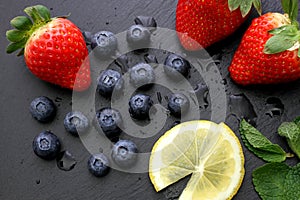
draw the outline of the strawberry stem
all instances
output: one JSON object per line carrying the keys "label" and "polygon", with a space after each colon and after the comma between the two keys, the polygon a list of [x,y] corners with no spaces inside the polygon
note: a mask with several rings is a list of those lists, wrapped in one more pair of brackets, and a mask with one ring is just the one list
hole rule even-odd
{"label": "strawberry stem", "polygon": [[50,12],[48,8],[42,5],[36,5],[34,6],[28,7],[24,9],[24,12],[30,17],[22,16],[18,16],[12,19],[10,23],[16,29],[9,30],[6,32],[6,36],[9,41],[11,42],[7,47],[6,52],[8,53],[12,53],[19,49],[21,49],[20,53],[18,54],[22,54],[25,46],[32,33],[42,26],[46,24],[52,20],[50,14]]}
{"label": "strawberry stem", "polygon": [[279,53],[286,51],[286,50],[293,51],[298,49],[298,57],[300,57],[300,49],[299,51],[300,43],[300,35],[299,24],[297,20],[298,14],[298,0],[281,0],[282,4],[283,10],[286,14],[287,15],[282,15],[282,20],[285,24],[281,26],[269,31],[269,33],[273,35],[266,43],[264,49],[264,53],[268,54],[272,54]]}
{"label": "strawberry stem", "polygon": [[288,14],[288,15],[292,22],[293,21],[297,21],[298,13],[298,0],[281,0],[282,7],[284,12]]}

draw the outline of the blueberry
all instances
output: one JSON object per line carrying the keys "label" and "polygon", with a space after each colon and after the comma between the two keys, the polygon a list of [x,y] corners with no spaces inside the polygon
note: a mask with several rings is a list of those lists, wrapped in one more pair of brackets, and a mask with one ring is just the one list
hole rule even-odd
{"label": "blueberry", "polygon": [[118,166],[126,168],[129,167],[134,166],[132,165],[136,162],[138,150],[136,145],[132,141],[126,140],[120,140],[116,143],[115,143],[112,149],[112,153],[111,155],[112,159]]}
{"label": "blueberry", "polygon": [[98,177],[102,177],[108,174],[108,173],[110,169],[109,165],[109,161],[107,157],[102,153],[98,154],[91,155],[89,159],[88,160],[88,169],[94,176]]}
{"label": "blueberry", "polygon": [[175,93],[177,94],[173,94],[169,97],[168,108],[170,110],[171,114],[175,116],[175,117],[179,117],[187,112],[189,108],[190,104],[189,100],[185,95],[180,93]]}
{"label": "blueberry", "polygon": [[142,94],[136,94],[130,98],[129,105],[129,112],[133,118],[138,119],[148,119],[149,117],[149,113],[150,109],[153,104],[153,101],[152,101],[150,96]]}
{"label": "blueberry", "polygon": [[182,79],[182,76],[186,77],[188,74],[190,67],[190,63],[180,56],[176,54],[169,54],[164,63],[164,70],[167,75],[172,78],[177,79]]}
{"label": "blueberry", "polygon": [[113,33],[108,31],[100,31],[93,35],[91,39],[91,47],[94,51],[97,56],[102,57],[108,57],[114,55],[117,49],[117,39]]}
{"label": "blueberry", "polygon": [[[131,68],[129,76],[130,76],[130,83],[134,86],[138,88],[139,87],[146,89],[154,83],[155,79],[155,74],[153,69],[151,66],[151,65],[144,63],[139,63]],[[142,87],[143,86],[145,87]]]}
{"label": "blueberry", "polygon": [[132,25],[127,31],[127,41],[129,45],[133,47],[138,49],[139,48],[143,48],[147,47],[148,44],[149,46],[150,40],[151,35],[149,29],[141,25]]}
{"label": "blueberry", "polygon": [[122,119],[120,114],[117,110],[109,108],[105,108],[98,110],[96,113],[96,122],[101,128],[104,133],[109,139],[113,139],[119,136],[122,131],[119,126],[121,126],[122,123]]}
{"label": "blueberry", "polygon": [[42,122],[47,122],[52,121],[56,114],[56,107],[53,101],[47,97],[43,96],[40,97],[38,97],[33,100],[30,105],[30,112],[34,119],[35,118],[37,121]]}
{"label": "blueberry", "polygon": [[156,21],[153,17],[145,16],[137,16],[134,20],[134,22],[138,25],[142,25],[142,26],[150,28],[150,31],[152,31],[156,30],[157,26],[157,22]]}
{"label": "blueberry", "polygon": [[97,82],[97,90],[99,94],[105,97],[110,97],[115,89],[116,92],[117,91],[121,91],[121,90],[123,86],[123,82],[122,75],[117,71],[110,69],[106,69],[108,70],[103,71],[100,75]]}
{"label": "blueberry", "polygon": [[46,131],[42,132],[34,138],[33,143],[33,147],[34,153],[42,159],[51,160],[55,159],[58,155],[60,151],[61,147],[61,144],[59,139],[56,135],[49,131]]}
{"label": "blueberry", "polygon": [[78,111],[75,111],[67,113],[64,119],[64,126],[66,130],[67,131],[73,135],[77,137],[79,133],[83,133],[88,129],[89,125],[89,121],[88,119],[82,112]]}

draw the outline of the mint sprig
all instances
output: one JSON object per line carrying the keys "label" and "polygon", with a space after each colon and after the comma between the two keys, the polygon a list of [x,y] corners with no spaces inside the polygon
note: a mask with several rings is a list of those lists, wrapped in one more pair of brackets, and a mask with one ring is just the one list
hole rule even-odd
{"label": "mint sprig", "polygon": [[240,131],[241,137],[246,147],[251,151],[257,156],[262,159],[268,162],[281,162],[285,160],[288,154],[278,145],[274,144],[255,128],[245,120],[242,120],[240,124]]}
{"label": "mint sprig", "polygon": [[296,118],[294,122],[286,122],[282,123],[278,129],[278,134],[286,138],[289,146],[296,155],[300,158],[300,129],[299,118]]}
{"label": "mint sprig", "polygon": [[284,163],[268,163],[254,170],[252,174],[253,179],[253,183],[255,187],[255,189],[263,200],[300,200],[300,163],[293,167],[288,166]]}

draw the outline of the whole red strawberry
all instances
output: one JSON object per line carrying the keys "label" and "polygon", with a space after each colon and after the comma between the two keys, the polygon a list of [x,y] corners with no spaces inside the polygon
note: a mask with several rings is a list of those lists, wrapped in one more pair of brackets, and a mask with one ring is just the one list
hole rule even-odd
{"label": "whole red strawberry", "polygon": [[255,84],[275,84],[293,81],[300,78],[300,59],[298,55],[300,38],[299,25],[296,20],[298,12],[298,0],[289,0],[290,4],[288,5],[283,5],[285,11],[289,15],[283,15],[279,13],[267,13],[258,18],[254,19],[252,23],[244,35],[240,45],[234,56],[232,63],[229,67],[229,71],[232,78],[236,83],[244,85]]}
{"label": "whole red strawberry", "polygon": [[64,88],[73,89],[77,91],[82,91],[88,88],[91,82],[90,71],[90,65],[88,57],[88,51],[82,34],[78,27],[64,17],[50,18],[50,11],[45,7],[41,5],[38,5],[29,7],[24,10],[32,19],[32,20],[24,16],[18,16],[11,20],[11,25],[17,29],[9,30],[6,34],[8,40],[12,42],[7,46],[7,53],[11,53],[21,48],[20,54],[24,54],[26,64],[31,72],[39,78],[43,80],[60,86]]}
{"label": "whole red strawberry", "polygon": [[261,7],[260,0],[234,0],[236,1],[228,0],[179,0],[177,5],[176,16],[176,29],[181,43],[184,48],[191,51],[200,49],[205,48],[225,38],[234,32],[246,19],[251,8],[253,3],[257,9],[260,13]]}

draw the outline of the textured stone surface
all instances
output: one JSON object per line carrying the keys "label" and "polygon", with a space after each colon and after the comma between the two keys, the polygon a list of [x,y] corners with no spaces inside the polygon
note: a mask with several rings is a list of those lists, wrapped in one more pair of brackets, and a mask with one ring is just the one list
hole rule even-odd
{"label": "textured stone surface", "polygon": [[[26,200],[33,199],[96,199],[111,200],[128,199],[154,200],[177,199],[188,179],[184,179],[163,191],[156,193],[150,182],[147,173],[138,174],[126,173],[113,170],[104,178],[96,178],[89,174],[87,167],[87,160],[90,154],[84,147],[79,139],[71,136],[64,131],[63,122],[65,114],[71,111],[72,93],[68,91],[41,81],[34,77],[25,66],[23,58],[5,54],[4,48],[8,43],[4,38],[6,30],[10,29],[9,20],[18,15],[23,14],[23,10],[26,6],[41,3],[40,1],[22,1],[12,0],[0,2],[0,25],[0,43],[2,47],[0,54],[1,65],[0,82],[1,87],[0,94],[1,107],[0,114],[0,125],[1,129],[0,140],[0,158],[1,162],[0,171],[0,199],[8,199],[13,200],[22,199]],[[281,122],[292,119],[300,114],[300,82],[277,86],[251,87],[241,87],[234,84],[230,79],[227,68],[243,34],[253,17],[258,16],[253,13],[247,22],[234,34],[225,40],[208,48],[208,52],[214,58],[221,73],[226,82],[226,88],[228,99],[230,95],[243,94],[249,99],[257,116],[257,128],[263,132],[270,140],[281,145],[284,149],[288,150],[287,143],[275,133]],[[70,19],[83,30],[94,32],[101,30],[107,30],[117,33],[124,31],[132,24],[135,16],[142,15],[152,16],[157,20],[158,26],[175,30],[175,15],[176,1],[168,0],[132,0],[128,1],[114,0],[96,0],[78,1],[66,0],[62,1],[54,0],[44,2],[51,10],[53,16],[63,15],[71,13]],[[46,129],[51,130],[61,138],[64,148],[71,152],[76,158],[77,164],[73,170],[67,172],[58,169],[55,162],[47,162],[35,156],[31,148],[33,136]],[[58,113],[56,118],[51,124],[41,124],[32,119],[29,112],[29,104],[33,98],[43,95],[47,96],[53,99],[58,107]],[[244,148],[246,160],[246,174],[242,186],[234,199],[240,200],[244,199],[253,200],[259,199],[253,187],[251,179],[251,171],[264,163]],[[264,12],[271,11],[280,11],[279,0],[274,1],[263,1]],[[145,140],[136,140],[141,150],[150,150],[155,138]],[[225,122],[237,133],[238,127],[237,117],[229,116]],[[269,114],[271,109],[279,106],[282,111],[282,115],[276,115]],[[283,105],[283,110],[281,104],[267,99],[274,96],[279,99]],[[293,164],[300,160],[292,159],[288,163]]]}

